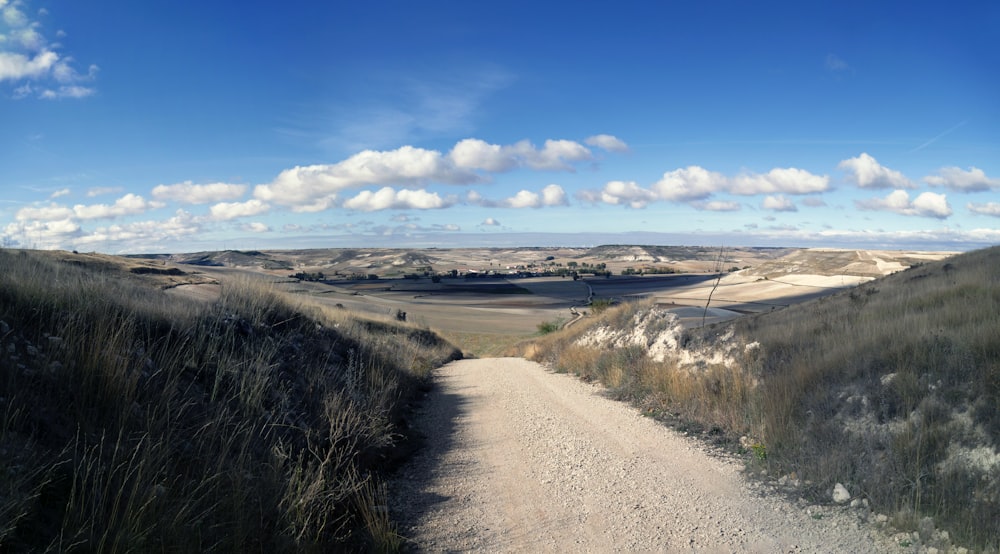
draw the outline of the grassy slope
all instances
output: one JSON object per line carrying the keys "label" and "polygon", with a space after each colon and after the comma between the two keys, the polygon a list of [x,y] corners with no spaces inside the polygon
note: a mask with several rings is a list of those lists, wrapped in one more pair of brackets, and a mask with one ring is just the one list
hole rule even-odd
{"label": "grassy slope", "polygon": [[[913,529],[922,517],[930,517],[959,541],[988,549],[1000,547],[1000,271],[1000,246],[912,268],[843,293],[783,310],[679,334],[674,357],[658,362],[650,360],[643,345],[609,349],[582,346],[574,341],[596,326],[629,330],[646,321],[656,332],[655,306],[639,304],[610,309],[599,319],[540,339],[526,348],[528,355],[557,369],[604,381],[617,396],[635,401],[652,414],[675,416],[716,436],[742,437],[754,463],[765,465],[772,475],[792,475],[808,484],[803,493],[823,502],[836,482],[844,483],[855,496],[867,498],[876,510],[894,515],[896,526]],[[701,356],[699,364],[682,363],[685,354],[728,352],[729,364]]]}
{"label": "grassy slope", "polygon": [[220,300],[208,305],[172,296],[111,264],[84,264],[67,254],[62,260],[43,253],[0,251],[0,550],[289,552],[392,548],[398,540],[381,506],[384,492],[377,475],[406,448],[406,405],[426,383],[430,370],[459,352],[427,331],[298,306],[274,291],[244,282],[224,283]]}

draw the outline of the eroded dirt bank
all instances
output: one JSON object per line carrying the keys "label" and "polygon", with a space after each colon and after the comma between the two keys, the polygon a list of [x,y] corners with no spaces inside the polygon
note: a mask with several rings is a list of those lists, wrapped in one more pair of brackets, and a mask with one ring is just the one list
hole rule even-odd
{"label": "eroded dirt bank", "polygon": [[598,388],[519,358],[462,360],[441,368],[436,387],[426,404],[421,424],[429,445],[401,471],[392,486],[391,508],[415,551],[564,552],[654,551],[761,552],[876,552],[892,550],[891,544],[860,524],[857,517],[834,508],[811,514],[783,498],[761,494],[743,480],[740,463],[709,455],[694,441],[645,418],[626,404],[603,398]]}

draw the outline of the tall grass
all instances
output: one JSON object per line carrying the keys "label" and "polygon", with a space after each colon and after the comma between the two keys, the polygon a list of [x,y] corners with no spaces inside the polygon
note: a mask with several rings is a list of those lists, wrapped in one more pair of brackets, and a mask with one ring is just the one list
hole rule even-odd
{"label": "tall grass", "polygon": [[[675,356],[658,363],[644,356],[641,345],[599,349],[579,344],[578,338],[594,325],[623,329],[634,327],[633,315],[651,307],[638,303],[614,308],[585,324],[540,338],[521,350],[552,367],[604,382],[616,396],[633,401],[651,413],[675,416],[700,428],[743,440],[755,463],[764,464],[773,475],[794,473],[810,485],[804,492],[815,500],[825,500],[836,482],[844,483],[854,495],[867,498],[876,510],[897,515],[896,521],[915,521],[928,516],[962,542],[989,550],[1000,547],[1000,276],[1000,246],[916,267],[848,291],[783,310],[684,332]],[[728,363],[691,362],[686,353],[708,352],[727,351]]]}
{"label": "tall grass", "polygon": [[454,348],[427,331],[392,323],[374,322],[300,305],[269,287],[247,281],[225,281],[218,302],[192,302],[142,284],[109,267],[98,272],[35,253],[0,250],[0,550],[37,550],[123,552],[171,551],[272,552],[389,549],[400,543],[385,510],[369,504],[384,501],[378,473],[399,459],[407,447],[405,404],[420,390],[433,367],[457,355]]}

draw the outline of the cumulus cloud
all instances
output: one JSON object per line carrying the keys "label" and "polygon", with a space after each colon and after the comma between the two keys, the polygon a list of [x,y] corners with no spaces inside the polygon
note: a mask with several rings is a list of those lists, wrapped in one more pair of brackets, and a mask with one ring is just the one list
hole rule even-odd
{"label": "cumulus cloud", "polygon": [[606,150],[612,152],[626,152],[630,149],[625,142],[612,135],[604,134],[599,134],[587,138],[584,142],[588,145]]}
{"label": "cumulus cloud", "polygon": [[43,51],[30,57],[21,53],[0,52],[0,82],[6,80],[37,79],[45,76],[51,72],[52,68],[59,59],[59,55],[51,51]]}
{"label": "cumulus cloud", "polygon": [[815,175],[807,171],[795,168],[775,168],[765,174],[743,174],[733,179],[728,192],[741,195],[772,194],[776,193],[797,194],[812,194],[829,190],[829,177]]}
{"label": "cumulus cloud", "polygon": [[19,221],[40,220],[47,221],[72,218],[75,215],[72,209],[66,206],[53,203],[46,206],[29,206],[19,209],[14,216]]}
{"label": "cumulus cloud", "polygon": [[230,220],[242,217],[248,217],[266,213],[271,209],[269,205],[257,199],[252,199],[245,202],[239,202],[231,203],[221,202],[209,207],[210,215],[212,219],[220,221]]}
{"label": "cumulus cloud", "polygon": [[438,152],[409,146],[390,151],[364,151],[336,164],[301,166],[282,171],[272,183],[255,186],[254,194],[256,198],[282,205],[296,206],[306,211],[329,208],[339,192],[347,189],[373,185],[421,184],[431,182],[454,184],[469,184],[480,181],[479,176],[465,168],[458,168]]}
{"label": "cumulus cloud", "polygon": [[511,147],[504,147],[481,140],[469,138],[459,141],[449,153],[449,158],[458,167],[483,170],[493,172],[503,172],[511,170],[518,165],[518,161],[510,151]]}
{"label": "cumulus cloud", "polygon": [[635,181],[612,181],[607,183],[601,191],[595,195],[584,191],[580,198],[589,201],[598,201],[614,205],[624,205],[637,209],[643,208],[657,199],[656,194],[650,190],[642,188]]}
{"label": "cumulus cloud", "polygon": [[761,206],[764,209],[779,212],[793,212],[797,211],[796,205],[789,199],[783,195],[768,195],[763,200]]}
{"label": "cumulus cloud", "polygon": [[154,245],[167,240],[179,240],[197,235],[203,230],[200,221],[185,210],[177,210],[174,216],[165,220],[151,220],[112,225],[105,227],[100,227],[88,234],[75,238],[74,243],[81,245],[97,243],[120,242],[126,242],[134,246]]}
{"label": "cumulus cloud", "polygon": [[550,184],[543,188],[541,192],[537,193],[523,189],[513,196],[504,200],[499,206],[511,208],[535,208],[559,206],[563,206],[568,205],[567,196],[563,188],[555,184]]}
{"label": "cumulus cloud", "polygon": [[488,217],[479,225],[486,227],[494,227],[502,225],[500,222],[492,217]]}
{"label": "cumulus cloud", "polygon": [[740,208],[737,202],[709,202],[709,198],[718,193],[727,193],[739,195],[749,195],[783,193],[788,194],[809,194],[829,190],[829,177],[818,176],[796,168],[776,168],[765,174],[743,174],[733,178],[695,165],[663,173],[663,177],[647,189],[633,182],[611,181],[600,191],[582,191],[577,195],[583,201],[595,203],[621,204],[640,209],[655,201],[664,201],[688,203],[697,209],[723,211],[734,211]]}
{"label": "cumulus cloud", "polygon": [[505,172],[517,168],[526,167],[537,170],[573,171],[572,163],[592,159],[592,153],[584,146],[571,140],[546,140],[542,148],[538,149],[529,141],[523,140],[511,145],[501,145],[491,144],[479,139],[465,139],[458,142],[449,153],[448,157],[457,168],[472,170],[482,170],[492,172]]}
{"label": "cumulus cloud", "polygon": [[[366,150],[337,163],[294,167],[283,171],[270,183],[256,185],[253,194],[255,198],[271,203],[290,207],[295,211],[319,211],[334,206],[344,190],[369,186],[422,186],[433,183],[463,185],[486,182],[491,179],[482,173],[498,173],[524,168],[535,170],[560,170],[573,171],[573,163],[592,159],[592,154],[584,145],[568,140],[546,140],[542,149],[525,140],[511,145],[494,145],[478,139],[470,138],[458,142],[446,156],[438,151],[406,146],[390,151],[378,151]],[[545,197],[543,192],[542,205],[555,205],[553,197]]]}
{"label": "cumulus cloud", "polygon": [[944,219],[953,214],[952,210],[946,199],[946,195],[927,192],[922,193],[911,201],[909,195],[905,190],[897,189],[884,198],[877,198],[854,201],[858,209],[867,210],[888,211],[902,215],[912,216],[929,217]]}
{"label": "cumulus cloud", "polygon": [[248,232],[259,233],[268,232],[272,229],[267,225],[261,222],[251,222],[241,226],[241,229]]}
{"label": "cumulus cloud", "polygon": [[16,83],[13,89],[13,98],[18,99],[34,94],[43,99],[82,98],[94,94],[96,89],[80,84],[94,79],[98,70],[97,65],[91,65],[85,74],[76,70],[73,57],[60,55],[57,51],[59,45],[49,43],[40,31],[41,23],[30,19],[23,10],[24,2],[3,2],[0,6],[0,12],[7,32],[0,36],[0,83],[7,82]]}
{"label": "cumulus cloud", "polygon": [[153,197],[160,200],[170,200],[187,204],[203,204],[238,199],[246,192],[247,186],[240,184],[219,183],[201,184],[195,184],[191,181],[183,181],[185,182],[168,185],[159,185],[153,188],[152,193]]}
{"label": "cumulus cloud", "polygon": [[875,158],[866,153],[862,153],[857,157],[844,160],[838,164],[838,169],[848,172],[847,179],[861,188],[868,189],[905,189],[914,188],[913,183],[900,172],[880,165]]}
{"label": "cumulus cloud", "polygon": [[129,193],[115,201],[113,205],[103,204],[84,205],[80,204],[73,206],[73,212],[77,218],[85,220],[92,219],[113,218],[140,214],[152,209],[162,208],[166,205],[162,202],[148,201],[140,195]]}
{"label": "cumulus cloud", "polygon": [[702,200],[727,187],[728,179],[722,174],[709,171],[699,166],[690,166],[664,173],[663,177],[651,186],[651,192],[655,199],[673,201],[683,201]]}
{"label": "cumulus cloud", "polygon": [[822,198],[816,197],[809,197],[802,199],[802,204],[811,207],[820,207],[827,206],[827,204]]}
{"label": "cumulus cloud", "polygon": [[985,215],[996,217],[1000,217],[1000,203],[996,202],[989,202],[985,203],[968,203],[966,207],[971,212],[976,214]]}
{"label": "cumulus cloud", "polygon": [[422,189],[416,190],[406,189],[396,190],[390,187],[385,187],[375,192],[365,190],[343,202],[343,207],[348,209],[366,212],[390,209],[435,209],[448,207],[456,201],[452,198],[442,198],[436,193],[431,193]]}
{"label": "cumulus cloud", "polygon": [[692,202],[690,206],[702,211],[709,211],[726,212],[739,211],[742,209],[742,205],[738,202],[732,201],[709,201],[707,202]]}
{"label": "cumulus cloud", "polygon": [[940,169],[937,175],[927,176],[922,180],[932,186],[942,186],[960,192],[982,192],[992,190],[1000,190],[1000,178],[988,178],[982,169],[971,167],[967,171],[955,166]]}
{"label": "cumulus cloud", "polygon": [[81,228],[78,222],[70,218],[64,218],[45,221],[39,220],[23,221],[16,223],[9,223],[4,229],[4,237],[20,239],[19,243],[35,248],[56,248],[68,240],[79,235]]}

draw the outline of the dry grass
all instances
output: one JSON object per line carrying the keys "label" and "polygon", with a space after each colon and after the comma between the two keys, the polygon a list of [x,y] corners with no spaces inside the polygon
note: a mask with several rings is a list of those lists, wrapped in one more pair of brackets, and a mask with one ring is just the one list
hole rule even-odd
{"label": "dry grass", "polygon": [[298,304],[270,288],[247,281],[225,282],[218,302],[200,303],[168,295],[110,267],[84,267],[29,252],[0,252],[0,551],[267,551],[394,550],[400,543],[386,512],[379,472],[405,455],[408,444],[405,404],[423,388],[432,368],[457,354],[454,348],[427,331],[394,323],[376,322]]}
{"label": "dry grass", "polygon": [[[548,335],[520,348],[521,352],[556,369],[603,381],[615,396],[633,401],[651,414],[667,414],[713,434],[748,438],[754,463],[765,464],[772,475],[793,473],[812,484],[803,492],[817,501],[826,501],[835,482],[844,483],[854,495],[869,499],[875,509],[896,515],[895,521],[915,521],[928,516],[961,542],[990,550],[1000,545],[1000,276],[1000,246],[916,267],[845,292],[776,312],[697,329],[680,336],[674,358],[651,361],[643,344],[601,349],[578,344],[578,338],[590,328],[634,329],[635,315],[651,307],[642,303],[616,307],[571,329]],[[681,363],[686,352],[729,351],[726,363]]]}

